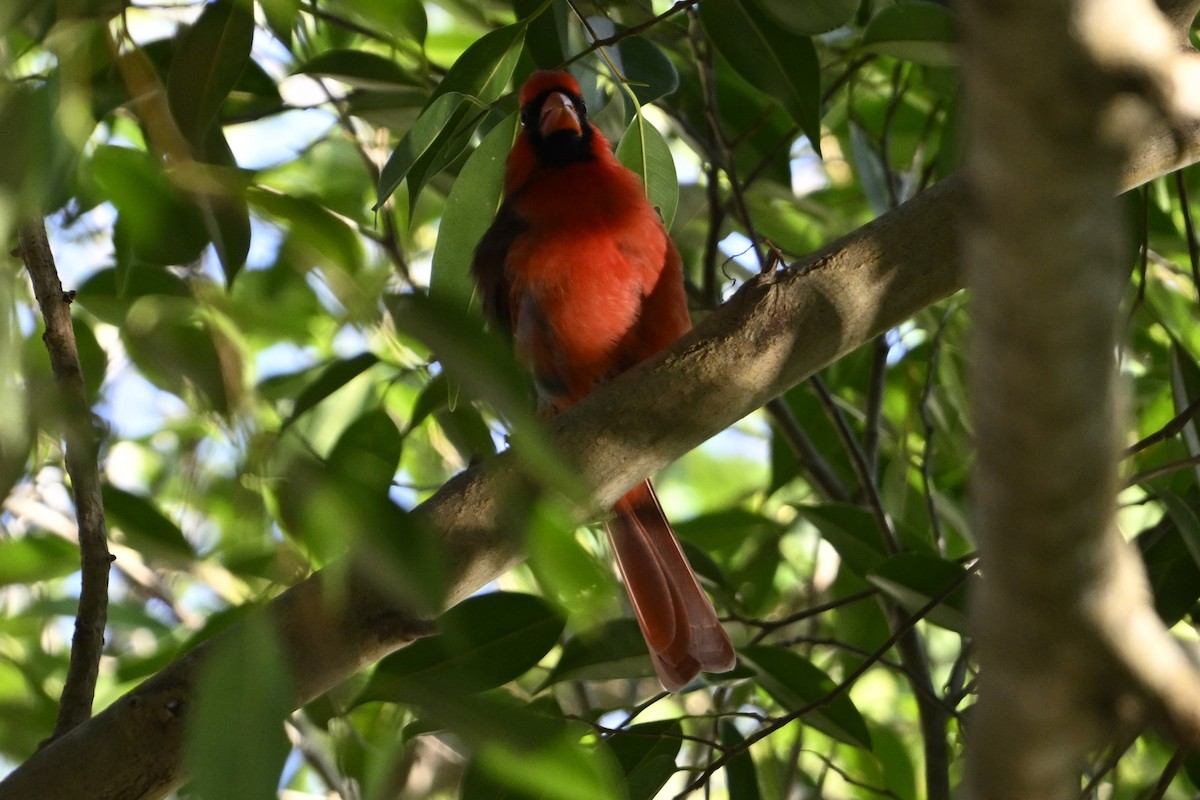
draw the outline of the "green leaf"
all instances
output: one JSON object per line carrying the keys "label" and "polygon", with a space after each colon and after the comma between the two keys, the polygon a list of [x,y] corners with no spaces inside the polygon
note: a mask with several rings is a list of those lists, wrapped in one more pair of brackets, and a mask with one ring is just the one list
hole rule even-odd
{"label": "green leaf", "polygon": [[[128,148],[103,145],[96,148],[90,162],[90,176],[103,194],[118,210],[115,238],[119,271],[117,291],[122,294],[127,288],[133,259],[154,265],[188,264],[197,261],[210,238],[199,209],[168,181],[156,160],[146,152]],[[171,235],[165,237],[162,231],[171,231]]]}
{"label": "green leaf", "polygon": [[639,107],[629,127],[623,135],[616,149],[616,156],[621,162],[641,177],[650,203],[658,210],[666,227],[670,229],[678,204],[678,183],[673,158],[665,140],[655,127],[647,122]]}
{"label": "green leaf", "polygon": [[860,576],[865,576],[877,568],[886,558],[874,517],[866,510],[860,507],[841,503],[827,503],[823,504],[799,506],[797,511],[817,528],[822,537],[836,549],[848,567]]}
{"label": "green leaf", "polygon": [[514,71],[523,46],[527,22],[521,21],[490,32],[473,43],[452,65],[436,89],[434,95],[435,100],[446,94],[457,94],[474,98],[483,105],[489,105],[497,100],[505,91]]}
{"label": "green leaf", "polygon": [[403,438],[398,428],[387,412],[382,409],[373,409],[364,413],[350,424],[344,431],[327,459],[329,468],[339,480],[349,481],[359,485],[368,493],[386,497],[390,490],[400,460]]}
{"label": "green leaf", "polygon": [[187,283],[172,272],[155,267],[137,266],[120,276],[115,268],[98,270],[79,287],[75,301],[102,321],[118,327],[124,326],[129,309],[138,298],[155,295],[179,299],[191,299],[191,290]]}
{"label": "green leaf", "polygon": [[648,677],[655,674],[644,639],[636,621],[631,618],[618,618],[607,622],[596,628],[579,634],[567,640],[558,661],[547,677],[544,686],[567,680],[604,680]]}
{"label": "green leaf", "polygon": [[529,567],[546,595],[567,610],[573,628],[590,628],[599,623],[604,616],[610,616],[617,607],[614,576],[609,568],[584,548],[575,534],[576,524],[554,498],[542,497],[534,504],[525,523],[525,541]]}
{"label": "green leaf", "polygon": [[676,771],[676,762],[682,743],[683,730],[678,720],[661,720],[623,728],[605,740],[620,766],[625,778],[625,787],[629,800],[652,800]]}
{"label": "green leaf", "polygon": [[439,621],[442,633],[416,642],[382,661],[356,701],[356,705],[375,700],[415,702],[431,693],[477,693],[514,680],[535,666],[557,642],[564,628],[564,622],[557,612],[541,598],[526,594],[495,592],[469,598],[445,613]]}
{"label": "green leaf", "polygon": [[72,321],[88,404],[93,404],[98,400],[100,390],[105,379],[108,364],[106,352],[96,339],[93,329],[83,314],[72,314]]}
{"label": "green leaf", "polygon": [[293,238],[309,246],[314,253],[340,269],[353,273],[360,272],[364,259],[361,241],[354,229],[323,206],[311,199],[293,196],[252,186],[247,192],[247,197],[254,206],[288,230]]}
{"label": "green leaf", "polygon": [[72,574],[80,569],[80,553],[77,545],[60,537],[47,534],[31,534],[22,537],[0,541],[0,586],[19,584],[30,584],[62,577]]}
{"label": "green leaf", "polygon": [[718,50],[743,77],[760,91],[774,98],[801,128],[816,151],[820,154],[820,68],[811,38],[787,32],[750,0],[705,0],[700,7],[700,16],[706,30]]}
{"label": "green leaf", "polygon": [[864,50],[932,66],[949,66],[957,64],[955,26],[953,15],[945,6],[939,3],[916,0],[886,6],[868,23],[860,43]]}
{"label": "green leaf", "polygon": [[215,411],[226,416],[236,408],[241,397],[243,373],[242,357],[237,347],[219,327],[211,323],[194,301],[159,295],[145,295],[131,303],[121,334],[130,357],[148,379],[164,390],[185,398],[189,389],[196,392]]}
{"label": "green leaf", "polygon": [[526,48],[538,68],[545,69],[556,69],[567,59],[563,48],[569,37],[568,13],[565,4],[559,2],[551,3],[548,8],[544,0],[514,0],[513,7],[519,19],[527,20],[529,25],[526,37]]}
{"label": "green leaf", "polygon": [[459,304],[430,296],[404,294],[389,298],[389,309],[399,329],[431,348],[451,379],[459,381],[472,398],[489,401],[510,423],[516,452],[535,477],[570,496],[578,496],[579,490],[573,471],[563,462],[560,454],[548,444],[541,421],[534,414],[527,380],[515,361],[510,346],[495,335],[481,329],[481,320]]}
{"label": "green leaf", "polygon": [[170,109],[185,137],[195,145],[200,143],[216,119],[223,103],[250,59],[254,30],[253,9],[243,0],[217,0],[206,5],[197,21],[182,34],[167,78],[167,96]]}
{"label": "green leaf", "polygon": [[319,54],[296,67],[292,73],[332,78],[352,86],[368,89],[388,90],[401,86],[420,86],[415,79],[395,61],[372,52],[357,50],[331,50]]}
{"label": "green leaf", "polygon": [[837,686],[830,677],[810,662],[792,651],[776,647],[754,646],[745,649],[741,654],[757,670],[760,685],[783,706],[792,711],[814,706],[801,717],[807,723],[838,740],[869,751],[871,747],[870,735],[865,722],[846,692],[829,699]]}
{"label": "green leaf", "polygon": [[195,552],[179,527],[162,513],[148,498],[133,494],[106,483],[102,487],[102,496],[106,514],[114,527],[119,528],[126,538],[130,546],[148,557],[188,562],[195,558]]}
{"label": "green leaf", "polygon": [[1200,519],[1192,508],[1177,495],[1167,490],[1157,492],[1159,500],[1163,503],[1167,513],[1175,524],[1182,540],[1195,564],[1200,568]]}
{"label": "green leaf", "polygon": [[450,721],[450,727],[459,737],[475,747],[475,753],[464,775],[460,795],[463,799],[500,798],[507,800],[616,800],[624,797],[617,785],[618,770],[609,751],[604,748],[589,747],[581,741],[582,726],[565,724],[560,709],[541,710],[548,704],[519,705],[509,696],[433,697],[439,716]]}
{"label": "green leaf", "polygon": [[[761,794],[754,764],[749,749],[743,749],[729,760],[724,769],[729,793],[729,800],[761,800]],[[720,724],[721,744],[726,748],[741,748],[745,740],[732,722],[728,720],[722,720]]]}
{"label": "green leaf", "polygon": [[[642,36],[633,36],[621,40],[616,49],[617,62],[630,88],[641,105],[646,105],[675,91],[679,85],[679,75],[672,61],[657,45]],[[617,32],[622,31],[621,27],[617,25]]]}
{"label": "green leaf", "polygon": [[272,32],[285,46],[290,48],[292,40],[292,28],[299,15],[300,5],[300,0],[260,0],[260,4],[263,10],[268,26]]}
{"label": "green leaf", "polygon": [[910,552],[899,554],[888,559],[867,576],[869,581],[898,602],[901,607],[910,612],[919,610],[957,584],[956,588],[928,613],[926,619],[945,628],[961,633],[967,633],[967,598],[968,588],[965,569],[956,562],[927,554]]}
{"label": "green leaf", "polygon": [[378,357],[371,353],[365,352],[347,359],[340,359],[331,363],[322,369],[320,373],[297,397],[291,414],[282,427],[286,429],[306,412],[378,362]]}
{"label": "green leaf", "polygon": [[514,113],[492,129],[467,160],[454,182],[446,201],[432,258],[430,294],[436,298],[465,305],[475,292],[470,269],[476,246],[492,222],[502,197],[506,159],[516,136],[518,116]]}
{"label": "green leaf", "polygon": [[401,139],[380,173],[378,199],[374,207],[377,211],[395,191],[416,163],[437,143],[444,141],[442,137],[453,133],[459,118],[460,109],[469,102],[464,95],[455,91],[438,95],[424,110],[413,125]]}
{"label": "green leaf", "polygon": [[791,31],[798,34],[814,35],[829,32],[847,23],[860,5],[860,0],[804,0],[800,3],[793,0],[754,0],[767,14]]}
{"label": "green leaf", "polygon": [[192,707],[188,709],[185,757],[192,779],[188,792],[209,800],[228,798],[252,800],[275,798],[284,762],[291,748],[282,725],[294,702],[286,658],[265,613],[251,613],[213,644],[213,651],[201,667]]}

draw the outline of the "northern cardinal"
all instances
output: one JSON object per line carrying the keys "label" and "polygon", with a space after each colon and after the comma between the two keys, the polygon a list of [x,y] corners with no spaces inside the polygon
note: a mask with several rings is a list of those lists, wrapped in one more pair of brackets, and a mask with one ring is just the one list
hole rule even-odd
{"label": "northern cardinal", "polygon": [[[566,72],[535,72],[520,90],[520,133],[506,164],[504,203],[475,251],[472,268],[487,316],[514,338],[517,355],[533,374],[540,411],[548,417],[570,407],[599,385],[661,350],[690,328],[680,256],[644,192],[639,177],[619,163],[602,133],[589,121],[578,83]],[[679,691],[701,671],[724,672],[734,668],[735,651],[685,557],[648,479],[619,499],[606,528],[634,610],[660,680],[669,691]]]}

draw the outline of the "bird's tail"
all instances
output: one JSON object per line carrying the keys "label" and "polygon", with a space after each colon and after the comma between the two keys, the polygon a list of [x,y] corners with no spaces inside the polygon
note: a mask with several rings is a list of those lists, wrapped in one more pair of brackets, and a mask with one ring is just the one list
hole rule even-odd
{"label": "bird's tail", "polygon": [[673,692],[680,691],[701,671],[724,672],[733,669],[736,659],[732,644],[716,616],[712,603],[701,588],[659,503],[649,480],[635,487],[614,506],[614,517],[606,526],[627,591],[659,677],[664,687]]}

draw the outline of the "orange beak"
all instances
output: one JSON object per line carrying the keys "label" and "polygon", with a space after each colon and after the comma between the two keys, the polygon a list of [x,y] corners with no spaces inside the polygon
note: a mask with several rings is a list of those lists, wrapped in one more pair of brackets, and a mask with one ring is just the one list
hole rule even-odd
{"label": "orange beak", "polygon": [[540,132],[543,137],[547,137],[554,133],[565,130],[570,130],[577,134],[582,134],[580,119],[572,101],[564,94],[560,92],[552,92],[545,100],[542,106],[539,125]]}

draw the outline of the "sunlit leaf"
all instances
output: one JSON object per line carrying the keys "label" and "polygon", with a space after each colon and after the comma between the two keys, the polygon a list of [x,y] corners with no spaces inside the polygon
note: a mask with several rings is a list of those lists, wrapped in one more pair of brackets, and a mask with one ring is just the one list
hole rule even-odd
{"label": "sunlit leaf", "polygon": [[185,758],[190,767],[190,791],[207,800],[236,797],[251,800],[274,798],[284,763],[290,747],[282,724],[293,703],[288,664],[275,633],[264,614],[249,614],[214,645],[214,651],[203,663],[193,702],[188,710]]}
{"label": "sunlit leaf", "polygon": [[288,426],[310,409],[378,362],[378,357],[371,353],[365,352],[347,359],[341,359],[326,366],[320,373],[297,397],[290,416],[284,426]]}
{"label": "sunlit leaf", "polygon": [[374,208],[379,208],[396,190],[417,161],[429,151],[442,136],[452,133],[460,108],[469,104],[464,94],[454,92],[440,93],[423,112],[395,149],[380,173],[378,200]]}
{"label": "sunlit leaf", "polygon": [[637,108],[633,121],[622,137],[615,151],[618,159],[642,178],[649,201],[659,212],[666,227],[670,228],[678,203],[678,183],[673,158],[665,141],[657,129],[646,120],[641,111]]}
{"label": "sunlit leaf", "polygon": [[493,220],[502,196],[505,162],[516,135],[517,117],[515,113],[492,129],[464,164],[447,198],[432,259],[430,290],[432,295],[450,302],[466,303],[473,293],[473,279],[470,272],[475,247]]}
{"label": "sunlit leaf", "polygon": [[60,537],[47,534],[30,534],[22,537],[0,541],[0,586],[35,583],[69,575],[80,569],[80,553],[77,545]]}
{"label": "sunlit leaf", "polygon": [[655,674],[644,640],[636,621],[631,618],[621,618],[607,622],[592,630],[583,632],[567,640],[557,663],[545,680],[547,684],[568,680],[606,680],[616,678],[648,677]]}

